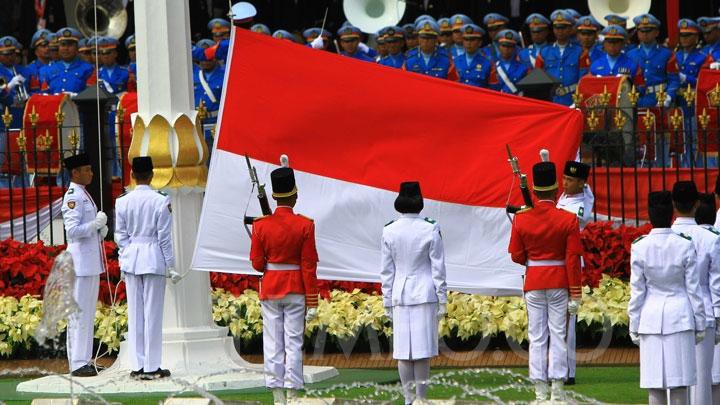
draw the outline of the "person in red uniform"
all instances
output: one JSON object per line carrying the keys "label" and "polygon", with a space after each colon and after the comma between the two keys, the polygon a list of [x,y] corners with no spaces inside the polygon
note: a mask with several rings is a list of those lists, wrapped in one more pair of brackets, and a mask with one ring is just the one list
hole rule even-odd
{"label": "person in red uniform", "polygon": [[529,356],[529,377],[535,384],[536,400],[541,401],[547,400],[548,390],[548,380],[552,381],[552,401],[560,401],[564,399],[563,383],[568,371],[566,334],[568,313],[576,314],[581,297],[580,259],[582,250],[577,216],[555,206],[558,188],[555,165],[551,162],[539,162],[533,168],[533,190],[537,199],[532,208],[518,212],[513,221],[511,237],[508,249],[513,261],[526,266],[524,289],[528,318]]}
{"label": "person in red uniform", "polygon": [[266,386],[273,391],[274,402],[284,404],[288,398],[294,397],[297,390],[303,387],[302,347],[305,321],[309,321],[317,317],[318,289],[316,274],[318,255],[316,251],[313,220],[293,212],[298,196],[293,169],[282,167],[271,172],[272,196],[277,201],[277,207],[273,214],[255,219],[252,232],[250,258],[253,268],[263,273],[259,294],[263,319],[263,349]]}

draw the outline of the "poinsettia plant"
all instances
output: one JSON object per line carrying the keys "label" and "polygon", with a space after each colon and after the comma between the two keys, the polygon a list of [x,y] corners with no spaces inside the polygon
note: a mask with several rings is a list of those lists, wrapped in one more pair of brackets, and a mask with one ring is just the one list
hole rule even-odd
{"label": "poinsettia plant", "polygon": [[583,257],[585,266],[582,273],[583,284],[591,287],[596,288],[604,274],[627,281],[630,275],[630,248],[633,241],[637,238],[650,232],[652,227],[649,223],[638,227],[622,225],[614,227],[612,222],[594,222],[587,225],[581,234],[581,238],[584,249]]}

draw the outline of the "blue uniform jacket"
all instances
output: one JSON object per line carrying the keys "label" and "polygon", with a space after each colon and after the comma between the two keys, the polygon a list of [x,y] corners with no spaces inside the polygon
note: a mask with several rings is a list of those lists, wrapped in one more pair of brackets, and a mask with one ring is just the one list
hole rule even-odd
{"label": "blue uniform jacket", "polygon": [[69,63],[62,61],[58,61],[51,64],[42,69],[40,73],[41,79],[41,88],[43,92],[54,94],[65,92],[79,93],[86,88],[88,79],[90,79],[94,72],[94,67],[87,63],[77,58]]}
{"label": "blue uniform jacket", "polygon": [[42,69],[49,65],[42,62],[38,59],[36,59],[25,68],[29,76],[26,79],[26,86],[29,90],[29,94],[35,94],[41,92],[41,82],[40,73]]}
{"label": "blue uniform jacket", "polygon": [[[697,79],[701,69],[706,65],[712,62],[712,57],[697,49],[694,49],[689,52],[682,50],[678,50],[675,55],[676,60],[679,70],[679,87],[685,89],[689,83],[692,89],[696,88]],[[676,100],[679,105],[684,106],[687,104],[683,97],[677,97]]]}
{"label": "blue uniform jacket", "polygon": [[456,74],[453,64],[445,49],[438,47],[430,57],[428,63],[426,64],[421,52],[417,52],[407,58],[404,67],[405,70],[430,76],[447,79],[450,76],[455,76]]}
{"label": "blue uniform jacket", "polygon": [[640,45],[632,49],[627,55],[642,68],[646,88],[645,93],[638,101],[637,107],[653,107],[665,100],[657,100],[656,93],[662,87],[673,100],[679,87],[678,68],[673,53],[668,49],[657,44],[649,48],[649,53]]}
{"label": "blue uniform jacket", "polygon": [[521,49],[519,53],[520,60],[525,63],[532,68],[536,67],[535,66],[535,61],[540,50],[548,46],[547,43],[540,44],[536,44],[532,43],[526,48]]}
{"label": "blue uniform jacket", "polygon": [[545,69],[547,73],[559,80],[560,84],[553,98],[553,102],[568,106],[573,103],[572,96],[575,91],[580,77],[586,74],[588,69],[587,62],[583,56],[583,48],[576,43],[569,42],[561,55],[560,48],[556,43],[550,46],[546,46],[540,51],[536,61],[535,67]]}
{"label": "blue uniform jacket", "polygon": [[641,96],[644,92],[644,81],[642,71],[637,63],[631,59],[626,54],[622,53],[618,55],[615,65],[611,67],[606,53],[604,56],[593,61],[590,67],[590,74],[597,76],[616,76],[620,74],[627,76],[636,87],[637,91],[641,93]]}
{"label": "blue uniform jacket", "polygon": [[111,93],[116,94],[126,91],[129,77],[129,70],[117,64],[112,68],[112,70],[104,66],[100,66],[99,79],[103,81],[103,85],[106,85],[106,90]]}
{"label": "blue uniform jacket", "polygon": [[456,68],[459,76],[459,82],[470,85],[487,88],[489,86],[488,81],[492,68],[492,63],[478,50],[472,57],[468,63],[467,53],[454,58]]}
{"label": "blue uniform jacket", "polygon": [[510,82],[515,85],[525,76],[526,76],[530,69],[528,65],[520,61],[518,57],[514,57],[508,61],[499,60],[495,62],[495,72],[491,77],[489,81],[490,84],[490,88],[506,93],[513,94],[518,94],[511,89],[503,78],[500,71],[502,70],[505,74]]}
{"label": "blue uniform jacket", "polygon": [[374,57],[369,56],[368,54],[363,52],[358,49],[353,55],[352,53],[352,55],[342,51],[338,54],[348,57],[364,61],[372,62],[376,62],[375,61]]}
{"label": "blue uniform jacket", "polygon": [[400,53],[396,55],[388,55],[380,59],[379,64],[395,68],[402,68],[402,67],[406,59],[404,53]]}
{"label": "blue uniform jacket", "polygon": [[211,92],[215,99],[214,103],[201,83],[200,78],[201,69],[194,70],[193,78],[194,86],[194,95],[196,108],[199,106],[201,101],[203,101],[208,112],[208,116],[204,123],[212,123],[216,122],[218,113],[223,86],[225,72],[225,68],[221,66],[217,66],[210,72],[203,72],[205,80],[210,88]]}

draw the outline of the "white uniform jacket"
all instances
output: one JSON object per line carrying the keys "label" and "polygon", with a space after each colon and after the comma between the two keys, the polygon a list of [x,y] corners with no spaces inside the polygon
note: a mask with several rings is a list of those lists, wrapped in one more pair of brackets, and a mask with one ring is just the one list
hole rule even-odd
{"label": "white uniform jacket", "polygon": [[589,185],[585,185],[582,193],[572,195],[562,194],[558,200],[557,204],[557,208],[563,209],[576,215],[577,215],[580,225],[580,230],[584,229],[585,226],[592,218],[594,202],[594,195]]}
{"label": "white uniform jacket", "polygon": [[[702,227],[697,224],[694,218],[680,217],[675,220],[672,226],[672,230],[677,233],[682,233],[691,237],[697,253],[696,267],[698,271],[699,283],[704,305],[706,320],[706,326],[710,327],[714,326],[715,320],[715,311],[720,311],[720,308],[713,309],[713,302],[717,303],[718,292],[720,292],[720,276],[720,242],[717,231],[712,228]],[[711,284],[712,281],[715,285]]]}
{"label": "white uniform jacket", "polygon": [[658,334],[667,335],[684,331],[702,331],[706,330],[704,306],[700,290],[698,273],[696,267],[696,252],[690,237],[677,234],[669,228],[655,228],[646,236],[637,239],[631,246],[631,296],[628,306],[629,322],[629,331],[642,334]]}
{"label": "white uniform jacket", "polygon": [[384,306],[388,307],[400,305],[413,305],[438,302],[442,304],[447,303],[446,270],[444,260],[444,249],[439,226],[433,220],[421,217],[417,214],[403,214],[400,218],[385,226],[383,230],[381,246],[381,280]]}
{"label": "white uniform jacket", "polygon": [[116,207],[115,240],[121,252],[120,257],[120,265],[123,272],[138,275],[150,274],[165,275],[167,268],[175,266],[174,261],[172,237],[172,216],[169,196],[154,190],[148,185],[139,185],[132,191],[123,195],[116,200]]}
{"label": "white uniform jacket", "polygon": [[67,236],[67,251],[72,255],[76,276],[95,276],[101,274],[104,270],[103,265],[101,237],[95,225],[95,221],[98,211],[94,202],[84,186],[71,182],[63,198],[62,212],[64,224]]}

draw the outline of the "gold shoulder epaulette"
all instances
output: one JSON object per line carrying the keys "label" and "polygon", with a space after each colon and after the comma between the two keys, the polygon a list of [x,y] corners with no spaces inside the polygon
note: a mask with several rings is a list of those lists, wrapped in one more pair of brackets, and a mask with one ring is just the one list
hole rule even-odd
{"label": "gold shoulder epaulette", "polygon": [[527,212],[533,209],[533,207],[526,207],[528,208],[524,208],[516,212],[516,214],[519,214]]}
{"label": "gold shoulder epaulette", "polygon": [[256,222],[268,217],[270,216],[266,215],[264,216],[257,217],[252,221],[255,222]]}
{"label": "gold shoulder epaulette", "polygon": [[298,213],[299,214],[295,214],[303,218],[307,219],[311,221],[313,221],[313,219]]}

